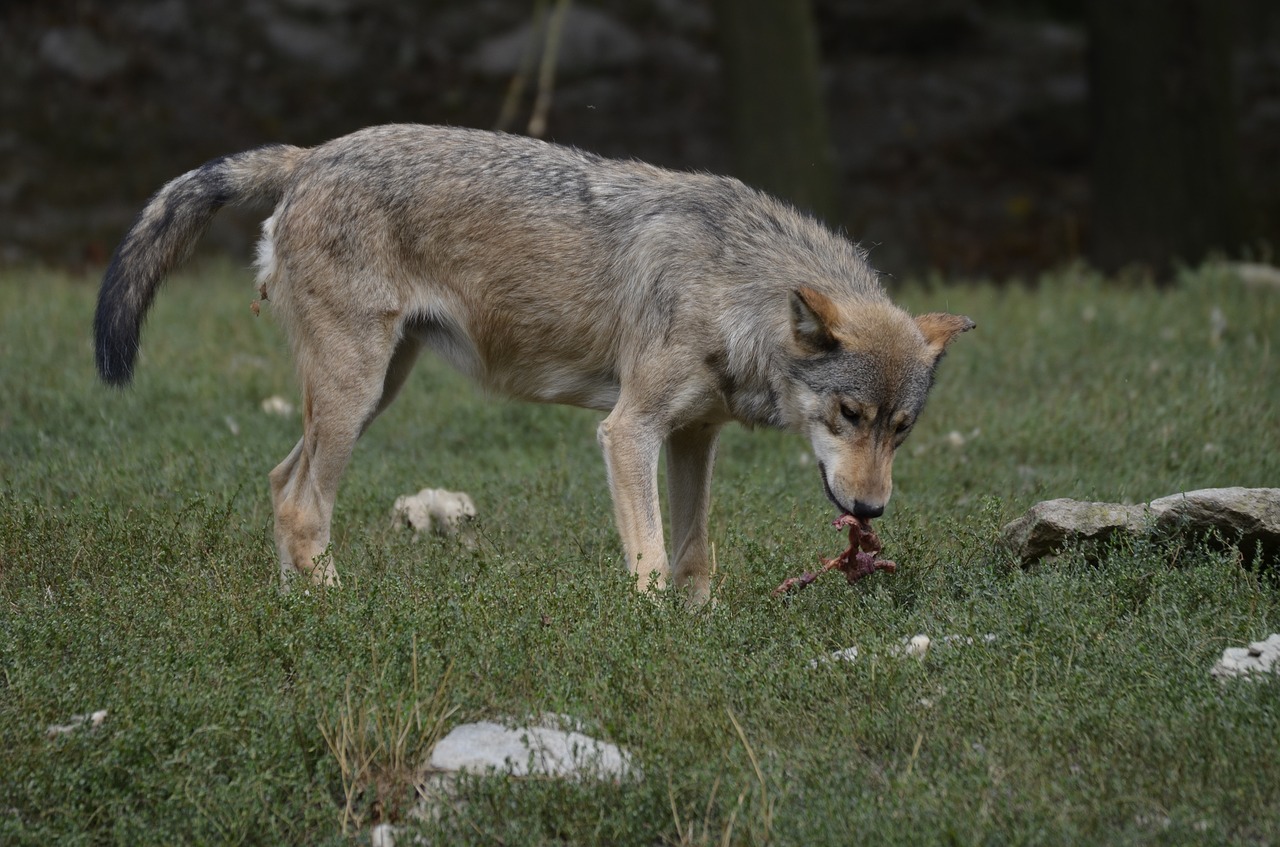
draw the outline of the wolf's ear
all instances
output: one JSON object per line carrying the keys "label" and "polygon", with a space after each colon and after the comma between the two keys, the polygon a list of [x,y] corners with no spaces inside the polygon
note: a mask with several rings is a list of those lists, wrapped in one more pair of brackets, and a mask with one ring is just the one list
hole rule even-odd
{"label": "wolf's ear", "polygon": [[830,298],[810,288],[802,287],[791,292],[789,296],[791,324],[795,339],[807,350],[813,352],[827,352],[839,344],[830,329],[838,320],[837,308]]}
{"label": "wolf's ear", "polygon": [[935,358],[940,357],[947,347],[959,334],[975,328],[975,322],[964,316],[945,313],[928,313],[914,318],[924,337],[929,350]]}

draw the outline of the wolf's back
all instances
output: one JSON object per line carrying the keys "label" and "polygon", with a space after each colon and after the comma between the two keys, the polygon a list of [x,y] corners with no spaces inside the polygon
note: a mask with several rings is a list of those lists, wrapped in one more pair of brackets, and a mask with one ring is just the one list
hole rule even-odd
{"label": "wolf's back", "polygon": [[101,285],[95,318],[95,359],[99,375],[106,383],[123,386],[131,380],[143,321],[163,280],[189,255],[220,207],[230,204],[274,205],[282,197],[295,167],[306,151],[300,148],[283,145],[273,145],[215,159],[167,183],[148,202],[116,250]]}

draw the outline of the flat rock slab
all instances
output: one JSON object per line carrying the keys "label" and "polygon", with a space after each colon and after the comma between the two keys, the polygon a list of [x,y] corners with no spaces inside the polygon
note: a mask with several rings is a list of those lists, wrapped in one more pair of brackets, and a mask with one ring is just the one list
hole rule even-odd
{"label": "flat rock slab", "polygon": [[[463,774],[615,781],[643,778],[642,770],[633,763],[630,754],[613,744],[596,739],[583,732],[583,725],[571,716],[553,713],[529,716],[519,722],[527,725],[514,727],[495,722],[485,721],[458,725],[435,744],[423,778],[421,798],[408,817],[420,820],[437,820],[444,806],[466,804],[466,797],[459,794],[459,775]],[[428,844],[423,838],[397,826],[382,823],[370,832],[372,847],[394,847],[398,844]]]}
{"label": "flat rock slab", "polygon": [[1271,557],[1280,553],[1280,489],[1235,487],[1190,491],[1158,499],[1142,506],[1057,499],[1038,503],[1020,518],[1005,526],[1002,533],[1005,542],[1025,565],[1060,552],[1070,545],[1084,544],[1088,547],[1104,544],[1118,536],[1167,538],[1181,536],[1199,537],[1213,533],[1250,555],[1260,545],[1265,556]]}
{"label": "flat rock slab", "polygon": [[641,775],[629,754],[615,745],[591,737],[583,733],[540,726],[513,728],[487,721],[457,726],[435,745],[428,765],[431,769],[444,772],[497,773],[518,777],[539,776],[620,780]]}
{"label": "flat rock slab", "polygon": [[1025,564],[1059,552],[1070,545],[1084,543],[1105,543],[1117,535],[1134,534],[1142,530],[1146,517],[1145,507],[1082,501],[1062,498],[1038,503],[1020,518],[1005,526],[1002,532],[1004,540],[1019,556]]}
{"label": "flat rock slab", "polygon": [[1250,643],[1246,648],[1227,648],[1220,659],[1211,670],[1212,675],[1222,681],[1239,677],[1249,678],[1255,680],[1265,679],[1269,675],[1280,673],[1280,634],[1273,634],[1264,641]]}
{"label": "flat rock slab", "polygon": [[1280,488],[1253,488],[1232,487],[1200,490],[1153,500],[1147,507],[1155,517],[1157,530],[1164,533],[1181,533],[1203,534],[1214,530],[1227,541],[1238,545],[1246,555],[1251,555],[1257,545],[1261,544],[1265,556],[1274,556],[1280,553]]}

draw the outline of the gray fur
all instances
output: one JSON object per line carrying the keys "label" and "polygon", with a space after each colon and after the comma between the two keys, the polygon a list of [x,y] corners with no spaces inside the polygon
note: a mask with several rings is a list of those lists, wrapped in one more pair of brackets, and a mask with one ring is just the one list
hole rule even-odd
{"label": "gray fur", "polygon": [[260,249],[259,282],[290,337],[304,398],[304,437],[271,475],[282,574],[301,572],[323,582],[337,580],[326,550],[333,501],[355,439],[396,394],[421,348],[433,350],[491,391],[527,400],[573,404],[609,412],[599,431],[627,562],[644,587],[650,573],[663,583],[668,568],[657,498],[657,460],[664,442],[668,447],[676,580],[703,601],[708,593],[706,515],[717,432],[729,420],[806,433],[819,455],[824,487],[841,510],[884,505],[893,450],[923,405],[938,356],[972,321],[948,315],[909,316],[890,303],[861,249],[786,204],[724,176],[668,171],[635,161],[617,161],[523,137],[467,129],[397,125],[370,128],[307,150],[271,147],[212,161],[161,188],[124,239],[103,282],[96,324],[98,367],[105,381],[122,384],[130,377],[141,322],[162,279],[186,256],[220,205],[254,201],[274,204]]}

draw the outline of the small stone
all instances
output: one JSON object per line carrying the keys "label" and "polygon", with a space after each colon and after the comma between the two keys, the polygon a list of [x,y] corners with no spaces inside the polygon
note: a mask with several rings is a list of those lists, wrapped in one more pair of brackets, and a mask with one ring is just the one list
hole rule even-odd
{"label": "small stone", "polygon": [[262,400],[261,405],[261,409],[265,413],[282,417],[288,417],[293,415],[294,411],[294,406],[282,397],[278,395],[273,395]]}
{"label": "small stone", "polygon": [[1280,268],[1261,263],[1236,262],[1228,265],[1228,270],[1232,271],[1245,285],[1251,287],[1280,289]]}
{"label": "small stone", "polygon": [[844,649],[839,650],[818,658],[810,660],[809,667],[815,669],[825,664],[829,664],[835,662],[853,662],[857,660],[859,653],[859,648],[855,645]]}
{"label": "small stone", "polygon": [[46,732],[47,737],[54,738],[60,735],[68,735],[81,728],[96,729],[103,725],[108,715],[108,710],[103,709],[86,714],[75,715],[65,724],[54,724],[47,727]]}
{"label": "small stone", "polygon": [[910,656],[921,658],[927,653],[931,644],[931,640],[927,635],[919,634],[909,639],[906,643],[906,648],[905,653]]}
{"label": "small stone", "polygon": [[1246,647],[1225,648],[1221,657],[1211,670],[1212,675],[1222,681],[1238,677],[1243,677],[1258,680],[1280,671],[1280,634],[1273,634],[1263,642],[1252,642]]}
{"label": "small stone", "polygon": [[[903,637],[900,645],[891,645],[887,651],[888,655],[923,658],[933,646],[934,642],[930,637],[922,633],[911,637]],[[836,651],[809,661],[809,667],[815,669],[821,666],[837,662],[854,662],[859,656],[859,647],[855,645],[842,650]],[[956,634],[948,634],[937,640],[939,644],[947,646],[971,646],[976,643],[973,637]],[[983,634],[979,640],[983,643],[992,644],[998,638],[993,634]]]}
{"label": "small stone", "polygon": [[468,527],[477,514],[473,501],[467,493],[427,488],[414,495],[405,495],[396,499],[393,508],[393,516],[402,525],[413,529],[416,537],[426,532],[431,532],[438,536],[451,537],[461,534],[463,543],[473,543]]}
{"label": "small stone", "polygon": [[632,763],[630,754],[613,744],[598,740],[582,733],[539,726],[511,728],[498,723],[484,721],[457,726],[437,743],[431,754],[429,768],[439,771],[483,773],[494,772],[517,777],[536,776],[606,779],[640,778],[642,772]]}

